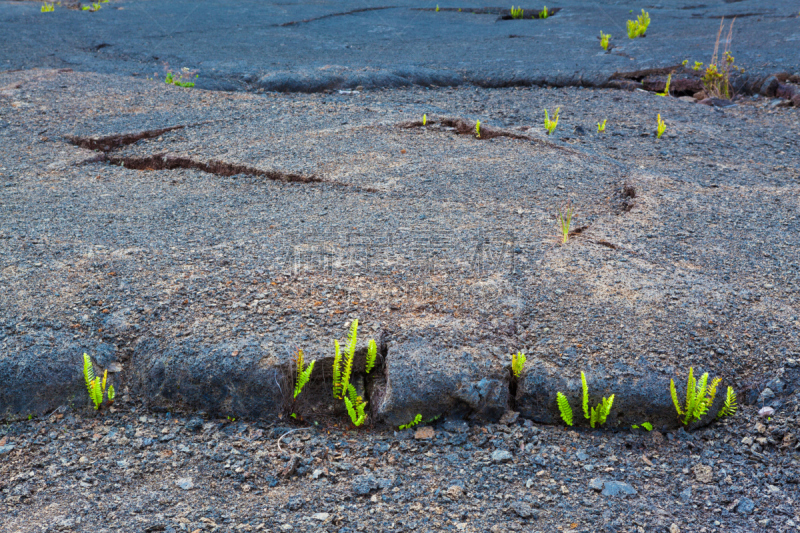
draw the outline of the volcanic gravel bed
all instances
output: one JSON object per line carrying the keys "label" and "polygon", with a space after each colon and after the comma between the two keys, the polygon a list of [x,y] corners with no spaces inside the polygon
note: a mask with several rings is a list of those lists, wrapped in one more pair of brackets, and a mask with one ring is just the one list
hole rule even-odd
{"label": "volcanic gravel bed", "polygon": [[793,395],[771,419],[756,416],[755,408],[743,407],[735,417],[694,433],[646,431],[593,432],[535,425],[510,413],[498,424],[472,426],[461,420],[445,420],[401,432],[347,429],[309,425],[305,427],[279,421],[243,422],[147,411],[123,398],[102,414],[61,408],[44,418],[7,424],[0,431],[0,532],[38,531],[327,531],[331,532],[428,531],[501,532],[507,531],[644,532],[784,532],[797,531],[800,459],[798,444],[798,395]]}

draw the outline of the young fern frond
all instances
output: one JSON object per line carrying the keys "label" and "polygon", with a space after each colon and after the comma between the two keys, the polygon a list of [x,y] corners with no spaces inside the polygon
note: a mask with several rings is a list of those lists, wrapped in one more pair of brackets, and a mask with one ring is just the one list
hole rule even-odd
{"label": "young fern frond", "polygon": [[422,422],[422,416],[421,414],[417,414],[413,420],[406,424],[402,425],[399,426],[399,430],[403,430],[408,429]]}
{"label": "young fern frond", "polygon": [[670,391],[672,399],[678,415],[679,416],[683,415],[683,411],[681,409],[677,394],[677,391],[675,385],[674,380],[670,379]]}
{"label": "young fern frond", "polygon": [[377,352],[377,346],[375,340],[372,338],[369,342],[365,366],[365,371],[367,374],[374,368],[376,360]]}
{"label": "young fern frond", "polygon": [[589,419],[590,418],[588,398],[588,385],[585,376],[584,372],[581,372],[581,376],[583,397],[582,405],[584,413],[585,418]]}
{"label": "young fern frond", "polygon": [[341,364],[341,353],[339,341],[334,339],[335,351],[335,355],[333,365],[333,396],[336,398],[341,399],[343,394],[342,393]]}
{"label": "young fern frond", "polygon": [[296,382],[294,392],[294,399],[301,393],[303,388],[308,382],[314,366],[315,361],[310,362],[306,369],[304,367],[303,350],[299,350],[296,359],[297,363],[296,376]]}
{"label": "young fern frond", "polygon": [[351,383],[347,388],[347,395],[344,399],[347,410],[353,424],[357,427],[362,426],[366,418],[365,409],[367,403],[363,401],[361,397],[357,395],[357,391]]}
{"label": "young fern frond", "polygon": [[659,96],[669,96],[670,85],[671,81],[671,74],[673,73],[669,73],[664,92],[662,93],[655,93]]}
{"label": "young fern frond", "polygon": [[729,416],[733,416],[737,412],[738,407],[736,399],[736,395],[732,387],[730,385],[727,389],[726,398],[723,406],[717,415],[717,418],[721,418]]}
{"label": "young fern frond", "polygon": [[561,417],[565,423],[569,426],[573,426],[573,413],[567,398],[563,393],[559,392],[557,394],[557,402],[559,409]]}
{"label": "young fern frond", "polygon": [[512,372],[515,378],[519,378],[524,367],[526,360],[525,354],[520,351],[516,355],[512,354]]}
{"label": "young fern frond", "polygon": [[90,397],[92,396],[92,387],[91,383],[95,380],[95,376],[92,363],[90,358],[88,354],[84,353],[84,375],[88,393],[89,393]]}
{"label": "young fern frond", "polygon": [[109,384],[108,390],[107,397],[109,401],[113,401],[115,397],[115,391],[112,383],[110,386]]}

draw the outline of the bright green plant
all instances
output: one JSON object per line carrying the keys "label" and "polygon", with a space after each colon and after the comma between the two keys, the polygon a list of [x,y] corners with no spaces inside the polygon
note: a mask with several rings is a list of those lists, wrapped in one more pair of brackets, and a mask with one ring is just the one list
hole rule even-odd
{"label": "bright green plant", "polygon": [[512,5],[510,11],[510,12],[512,19],[522,19],[523,17],[524,10],[520,7],[516,8]]}
{"label": "bright green plant", "polygon": [[296,399],[301,392],[303,388],[308,382],[314,366],[315,361],[311,361],[306,368],[304,362],[303,351],[299,348],[296,358],[296,382],[294,390],[294,398]]}
{"label": "bright green plant", "polygon": [[557,403],[560,413],[561,417],[565,423],[569,426],[573,426],[573,415],[572,410],[566,397],[563,393],[559,392],[557,394]]}
{"label": "bright green plant", "polygon": [[399,430],[403,430],[408,429],[415,426],[422,422],[422,416],[421,414],[417,414],[413,420],[406,424],[402,425],[399,426]]}
{"label": "bright green plant", "polygon": [[351,375],[357,340],[358,319],[354,319],[352,323],[348,337],[346,349],[343,359],[340,349],[339,340],[334,340],[335,352],[333,372],[333,393],[335,398],[342,399],[347,391]]}
{"label": "bright green plant", "polygon": [[679,403],[677,392],[674,381],[670,379],[670,391],[673,402],[679,417],[683,416],[683,424],[687,425],[692,422],[699,420],[706,413],[713,403],[716,393],[716,389],[722,378],[715,378],[709,386],[708,382],[709,374],[704,372],[699,382],[694,378],[692,366],[690,368],[687,385],[685,406],[682,409]]}
{"label": "bright green plant", "polygon": [[53,12],[54,10],[54,4],[52,3],[44,2],[44,3],[41,7],[41,12],[44,13],[49,12]]}
{"label": "bright green plant", "polygon": [[475,126],[476,138],[480,138],[480,120],[477,120]]}
{"label": "bright green plant", "polygon": [[435,11],[438,12],[440,11],[439,5],[437,3]]}
{"label": "bright green plant", "polygon": [[685,66],[687,65],[689,60],[688,59],[684,59],[681,64],[683,65],[681,66]]}
{"label": "bright green plant", "polygon": [[732,34],[733,22],[731,22],[728,34],[725,40],[725,48],[723,52],[724,60],[719,60],[718,55],[720,38],[724,27],[724,17],[723,16],[718,33],[712,58],[702,77],[702,80],[706,93],[711,97],[730,99],[732,96],[732,87],[730,81],[731,76],[734,71],[743,73],[744,69],[737,67],[733,56],[729,51],[729,47],[732,40]]}
{"label": "bright green plant", "polygon": [[165,79],[165,83],[188,88],[194,87],[195,83],[191,79],[195,79],[199,77],[199,75],[194,73],[187,67],[183,67],[178,75],[173,74],[170,70],[168,72]]}
{"label": "bright green plant", "polygon": [[371,339],[368,344],[368,349],[365,366],[365,371],[367,374],[374,368],[376,360],[377,352],[377,346],[375,340]]}
{"label": "bright green plant", "polygon": [[597,123],[598,133],[603,133],[605,132],[607,119],[605,119],[601,122],[603,123]]}
{"label": "bright green plant", "polygon": [[355,388],[352,384],[348,384],[347,389],[347,394],[344,399],[347,411],[354,426],[359,427],[365,422],[366,418],[365,410],[367,403],[363,401],[361,397],[357,395],[357,392]]}
{"label": "bright green plant", "polygon": [[549,117],[548,110],[544,108],[545,117],[544,121],[544,125],[547,131],[547,134],[550,135],[554,132],[558,124],[559,118],[560,107],[558,107],[554,115],[552,121]]}
{"label": "bright green plant", "polygon": [[427,115],[425,114],[423,114],[423,118],[422,123],[423,126],[426,126],[427,122]]}
{"label": "bright green plant", "polygon": [[585,418],[589,420],[592,428],[594,428],[596,424],[600,425],[604,424],[612,406],[615,396],[613,393],[607,400],[604,396],[599,404],[595,407],[589,408],[588,386],[584,372],[581,372],[582,389],[583,397],[582,405]]}
{"label": "bright green plant", "polygon": [[636,20],[627,20],[627,31],[629,38],[633,39],[640,36],[644,35],[646,32],[650,23],[650,19],[649,14],[642,9],[642,14],[638,16]]}
{"label": "bright green plant", "polygon": [[545,5],[543,9],[539,14],[539,18],[542,19],[546,19],[549,15],[548,10],[546,6]]}
{"label": "bright green plant", "polygon": [[526,360],[525,354],[520,351],[516,354],[512,354],[512,372],[515,378],[519,378],[524,367]]}
{"label": "bright green plant", "polygon": [[600,35],[600,43],[602,48],[607,51],[608,50],[609,42],[611,35],[609,34],[604,34],[601,30]]}
{"label": "bright green plant", "polygon": [[659,112],[657,116],[657,138],[660,139],[666,129],[666,124],[662,119]]}
{"label": "bright green plant", "polygon": [[558,219],[561,232],[562,236],[562,244],[566,244],[568,242],[571,223],[573,216],[573,210],[571,206],[567,205],[563,210],[559,209],[558,215]]}
{"label": "bright green plant", "polygon": [[694,64],[695,65],[691,68],[695,71],[699,71],[703,66],[703,63],[701,62],[695,61]]}
{"label": "bright green plant", "polygon": [[735,392],[731,386],[728,386],[726,394],[726,398],[723,406],[717,415],[717,418],[721,418],[731,416],[735,414],[738,408]]}
{"label": "bright green plant", "polygon": [[639,429],[641,425],[641,427],[649,432],[650,431],[652,431],[653,427],[653,425],[649,422],[644,422],[639,425],[635,424],[631,426],[633,430],[634,429]]}
{"label": "bright green plant", "polygon": [[655,93],[660,96],[669,96],[669,92],[671,81],[671,74],[673,73],[669,73],[664,92],[660,93]]}
{"label": "bright green plant", "polygon": [[84,353],[84,375],[87,388],[90,398],[93,402],[95,408],[97,411],[104,402],[104,396],[108,399],[109,405],[114,402],[115,394],[113,384],[109,384],[107,390],[107,369],[104,373],[102,380],[95,375],[93,365],[88,354]]}
{"label": "bright green plant", "polygon": [[[96,12],[96,11],[100,10],[102,6],[101,7],[100,2],[96,2],[89,6],[83,6],[82,9],[84,11]],[[106,2],[101,2],[104,3]]]}

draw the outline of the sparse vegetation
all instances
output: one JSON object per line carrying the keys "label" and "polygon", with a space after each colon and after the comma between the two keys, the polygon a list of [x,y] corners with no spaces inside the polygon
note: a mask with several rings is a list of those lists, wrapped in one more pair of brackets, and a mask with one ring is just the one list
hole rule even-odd
{"label": "sparse vegetation", "polygon": [[524,10],[520,7],[516,8],[512,5],[510,11],[510,12],[512,19],[522,19],[523,17]]}
{"label": "sparse vegetation", "polygon": [[672,73],[669,73],[664,92],[660,93],[655,93],[660,96],[669,96],[669,92],[671,81],[671,77]]}
{"label": "sparse vegetation", "polygon": [[50,12],[54,12],[54,7],[55,7],[53,3],[44,2],[44,3],[41,7],[41,12],[43,13]]}
{"label": "sparse vegetation", "polygon": [[605,132],[607,119],[604,119],[601,124],[600,122],[597,123],[598,133],[603,133]]}
{"label": "sparse vegetation", "polygon": [[732,73],[737,71],[743,73],[745,70],[736,66],[734,57],[730,52],[729,48],[732,38],[732,30],[735,19],[731,22],[725,43],[725,48],[722,55],[724,59],[720,60],[718,56],[720,38],[724,27],[724,17],[722,18],[711,61],[706,68],[702,78],[702,82],[706,93],[710,97],[729,99],[733,96],[732,87],[730,81]]}
{"label": "sparse vegetation", "polygon": [[[333,394],[334,398],[343,400],[353,424],[357,427],[362,425],[366,418],[365,410],[367,403],[363,401],[350,381],[357,342],[358,326],[358,319],[354,319],[351,325],[344,354],[342,354],[340,345],[338,340],[334,340],[335,352],[332,372],[333,374]],[[377,345],[374,340],[369,340],[365,368],[367,373],[374,367],[377,350]]]}
{"label": "sparse vegetation", "polygon": [[515,378],[519,378],[524,367],[526,360],[525,354],[520,351],[516,354],[512,354],[512,372]]}
{"label": "sparse vegetation", "polygon": [[[674,381],[670,379],[670,391],[672,399],[678,415],[684,417],[682,421],[684,425],[701,419],[712,405],[716,394],[716,389],[722,378],[716,378],[708,385],[709,374],[705,373],[702,375],[699,382],[694,378],[692,366],[690,367],[686,390],[686,398],[684,407],[682,409],[679,402],[676,387]],[[733,399],[735,402],[735,394]]]}
{"label": "sparse vegetation", "polygon": [[567,205],[563,210],[559,208],[558,214],[558,218],[562,239],[562,244],[566,244],[569,239],[569,235],[572,217],[573,217],[573,210],[571,206]]}
{"label": "sparse vegetation", "polygon": [[544,125],[548,135],[551,135],[555,130],[558,124],[559,118],[560,107],[558,107],[554,115],[552,121],[549,117],[548,110],[544,108],[545,117],[544,121]]}
{"label": "sparse vegetation", "polygon": [[84,353],[84,376],[89,396],[93,403],[96,411],[104,404],[104,398],[107,398],[109,406],[113,403],[115,396],[115,392],[113,384],[109,384],[107,390],[107,380],[108,372],[106,369],[101,380],[100,377],[95,375],[92,361],[88,354]]}
{"label": "sparse vegetation", "polygon": [[377,354],[377,345],[374,339],[371,339],[368,344],[368,350],[366,358],[365,371],[368,375],[375,365]]}
{"label": "sparse vegetation", "polygon": [[613,394],[608,398],[603,397],[600,404],[595,407],[589,408],[588,387],[584,372],[581,372],[583,399],[582,405],[585,417],[590,420],[590,424],[593,429],[596,425],[600,425],[604,424],[612,406],[615,395]]}
{"label": "sparse vegetation", "polygon": [[439,6],[437,3],[435,10],[437,12],[441,11],[440,10]]}
{"label": "sparse vegetation", "polygon": [[476,138],[480,138],[480,120],[477,120],[476,123],[475,128]]}
{"label": "sparse vegetation", "polygon": [[344,398],[347,411],[354,426],[357,427],[363,425],[366,419],[366,415],[365,410],[367,403],[363,401],[361,397],[357,395],[357,392],[355,388],[352,384],[348,384],[347,389],[347,394]]}
{"label": "sparse vegetation", "polygon": [[657,116],[657,138],[660,139],[666,129],[666,124],[662,119],[660,113]]}
{"label": "sparse vegetation", "polygon": [[642,14],[638,16],[636,20],[627,20],[627,32],[630,39],[633,39],[645,35],[650,23],[649,13],[642,9]]}
{"label": "sparse vegetation", "polygon": [[421,414],[417,414],[413,420],[406,424],[402,425],[401,425],[397,428],[402,431],[403,430],[408,429],[422,422],[422,416]]}
{"label": "sparse vegetation", "polygon": [[178,75],[173,74],[171,71],[168,71],[165,79],[165,83],[177,86],[190,88],[195,86],[194,82],[189,80],[198,78],[200,76],[186,67],[183,67]]}
{"label": "sparse vegetation", "polygon": [[307,367],[304,367],[304,359],[302,350],[299,348],[296,356],[296,379],[294,391],[294,398],[296,399],[298,395],[302,392],[303,387],[307,384],[314,367],[315,361],[310,362]]}
{"label": "sparse vegetation", "polygon": [[692,68],[694,71],[698,71],[703,67],[703,63],[695,60],[694,65]]}
{"label": "sparse vegetation", "polygon": [[640,427],[648,431],[652,431],[653,427],[653,425],[649,422],[644,422],[639,425],[635,424],[631,426],[633,430],[634,429],[639,429]]}
{"label": "sparse vegetation", "polygon": [[103,0],[100,1],[102,2],[95,2],[93,3],[89,6],[83,6],[81,10],[86,11],[95,12],[101,9],[101,3],[106,3],[109,1],[107,0],[103,1]]}
{"label": "sparse vegetation", "polygon": [[604,34],[601,30],[600,35],[600,43],[602,48],[607,51],[608,50],[609,42],[611,35],[609,34]]}
{"label": "sparse vegetation", "polygon": [[427,115],[425,114],[423,114],[423,118],[422,123],[423,126],[426,126],[427,122]]}
{"label": "sparse vegetation", "polygon": [[560,413],[562,420],[569,426],[573,426],[573,413],[570,405],[569,404],[568,400],[564,394],[558,391],[557,396],[557,403]]}
{"label": "sparse vegetation", "polygon": [[738,408],[737,402],[736,395],[732,387],[728,386],[726,394],[726,398],[723,406],[717,414],[717,418],[722,418],[734,415]]}
{"label": "sparse vegetation", "polygon": [[541,19],[545,19],[549,16],[549,12],[548,11],[547,6],[544,6],[542,11],[539,14],[539,18]]}

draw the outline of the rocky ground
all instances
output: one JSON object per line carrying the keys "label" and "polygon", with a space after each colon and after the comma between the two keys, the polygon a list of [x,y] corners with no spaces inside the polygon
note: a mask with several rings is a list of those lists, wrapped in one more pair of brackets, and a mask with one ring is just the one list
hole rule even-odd
{"label": "rocky ground", "polygon": [[498,424],[472,425],[460,420],[442,419],[412,431],[350,429],[308,421],[308,425],[263,421],[245,422],[148,411],[128,402],[117,403],[115,411],[95,416],[92,411],[61,409],[43,418],[6,425],[0,431],[0,532],[38,531],[328,531],[332,532],[425,531],[726,532],[797,531],[799,494],[798,403],[796,395],[770,419],[756,416],[755,408],[745,407],[734,417],[695,432],[589,431],[538,425],[511,415]]}

